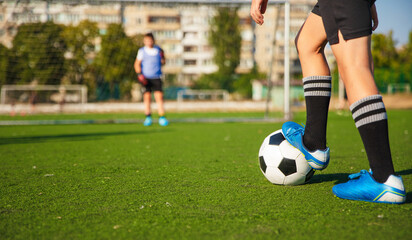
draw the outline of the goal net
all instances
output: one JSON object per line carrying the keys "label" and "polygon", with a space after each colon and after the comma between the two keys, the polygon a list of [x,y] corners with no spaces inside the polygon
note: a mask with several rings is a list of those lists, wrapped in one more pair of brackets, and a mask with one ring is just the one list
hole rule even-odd
{"label": "goal net", "polygon": [[[129,0],[125,1],[107,0],[48,0],[26,0],[22,1],[6,0],[0,2],[0,85],[2,89],[1,104],[39,103],[79,103],[115,100],[128,102],[135,100],[134,88],[136,81],[136,74],[133,67],[138,49],[143,46],[143,34],[151,32],[155,35],[156,43],[165,51],[166,63],[162,69],[165,81],[164,87],[193,87],[200,76],[216,72],[218,68],[214,62],[214,49],[208,40],[211,21],[216,16],[218,8],[235,8],[240,19],[238,25],[241,37],[239,61],[235,76],[249,73],[256,67],[262,72],[267,73],[267,80],[284,86],[284,115],[289,117],[290,107],[289,85],[291,73],[295,75],[300,71],[299,66],[289,64],[296,62],[297,54],[289,46],[316,0],[274,0],[269,2],[264,26],[257,26],[250,17],[250,0],[175,0]],[[209,92],[198,93],[192,92],[190,98],[211,99],[216,95]],[[36,87],[31,86],[34,82],[38,83]],[[229,86],[227,90],[233,91]]]}
{"label": "goal net", "polygon": [[33,105],[38,104],[83,104],[87,103],[87,87],[83,85],[36,85],[38,86],[30,85],[3,85],[1,89],[0,104],[9,104],[13,105],[18,104],[29,104]]}

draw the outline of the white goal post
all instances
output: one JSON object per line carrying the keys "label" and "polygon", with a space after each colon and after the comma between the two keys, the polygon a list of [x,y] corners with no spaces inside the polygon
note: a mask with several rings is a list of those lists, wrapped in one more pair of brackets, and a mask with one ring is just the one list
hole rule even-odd
{"label": "white goal post", "polygon": [[27,96],[29,92],[30,93],[34,92],[37,94],[47,93],[47,97],[46,101],[38,101],[38,103],[72,103],[83,104],[87,103],[87,86],[83,85],[3,85],[1,89],[0,104],[12,104],[25,102],[28,103],[27,97],[22,98],[23,95]]}

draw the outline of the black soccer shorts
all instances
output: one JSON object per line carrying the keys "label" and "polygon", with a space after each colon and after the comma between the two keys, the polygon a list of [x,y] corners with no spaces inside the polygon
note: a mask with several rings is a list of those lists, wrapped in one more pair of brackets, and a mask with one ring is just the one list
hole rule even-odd
{"label": "black soccer shorts", "polygon": [[149,92],[158,91],[162,91],[162,82],[160,78],[156,78],[152,79],[150,78],[146,78],[147,82],[148,81],[147,85],[143,86],[142,91],[144,92],[142,93]]}
{"label": "black soccer shorts", "polygon": [[376,0],[318,0],[312,11],[315,15],[321,16],[327,36],[327,40],[329,41],[330,45],[339,43],[338,30],[340,30],[345,40],[353,39],[361,37],[372,35],[372,30],[371,7]]}

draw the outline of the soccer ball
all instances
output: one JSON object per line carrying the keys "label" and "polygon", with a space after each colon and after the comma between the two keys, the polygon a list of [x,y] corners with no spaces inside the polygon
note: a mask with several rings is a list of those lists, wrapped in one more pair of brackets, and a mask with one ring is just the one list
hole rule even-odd
{"label": "soccer ball", "polygon": [[309,181],[314,174],[315,170],[312,169],[307,162],[303,154],[289,143],[284,137],[281,130],[277,130],[266,137],[261,146],[259,152],[259,158],[260,168],[264,176],[273,184],[286,185],[296,185],[303,184]]}

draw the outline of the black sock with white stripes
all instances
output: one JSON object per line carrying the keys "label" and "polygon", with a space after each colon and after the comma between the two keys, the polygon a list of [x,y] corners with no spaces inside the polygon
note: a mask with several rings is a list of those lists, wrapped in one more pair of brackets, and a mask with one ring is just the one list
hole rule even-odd
{"label": "black sock with white stripes", "polygon": [[394,169],[391,156],[388,133],[388,127],[386,110],[381,95],[372,95],[359,100],[351,105],[350,109],[357,128],[361,136],[373,175],[374,179],[378,182],[382,183],[386,181],[389,176],[394,173]]}
{"label": "black sock with white stripes", "polygon": [[303,140],[304,144],[308,150],[313,151],[319,149],[321,150],[326,149],[326,132],[328,112],[331,93],[331,76],[312,76],[303,78],[303,83],[306,106],[306,116],[307,114],[305,130]]}

